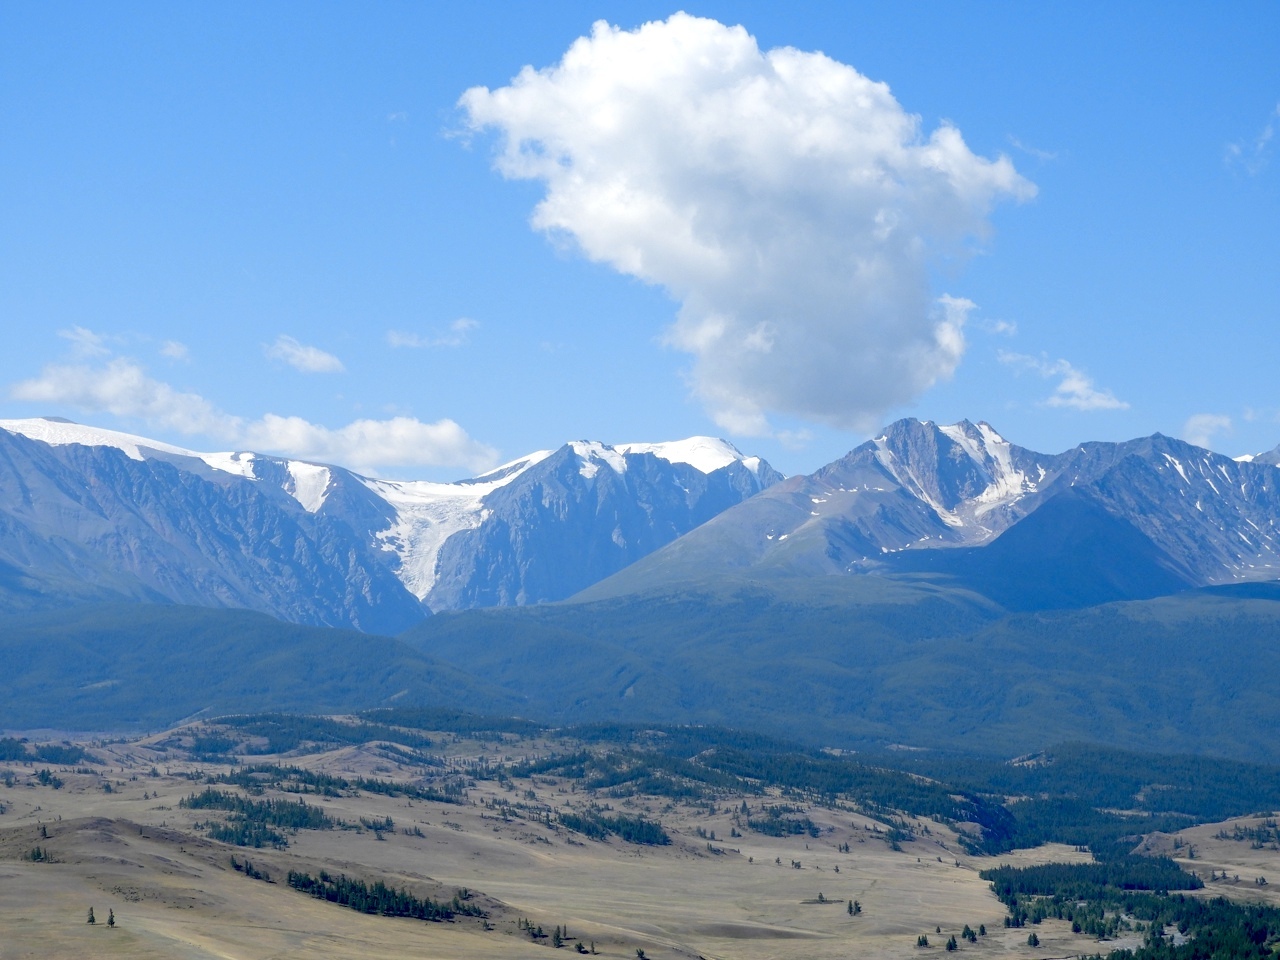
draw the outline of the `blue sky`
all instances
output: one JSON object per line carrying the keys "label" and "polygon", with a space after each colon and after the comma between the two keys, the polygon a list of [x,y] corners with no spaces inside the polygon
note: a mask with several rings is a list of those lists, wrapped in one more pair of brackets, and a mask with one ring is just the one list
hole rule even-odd
{"label": "blue sky", "polygon": [[[57,414],[201,449],[251,447],[349,463],[373,472],[449,479],[570,438],[623,442],[721,434],[788,473],[813,471],[896,417],[988,420],[1011,441],[1052,453],[1087,439],[1124,439],[1158,431],[1195,439],[1232,456],[1280,444],[1280,5],[793,4],[686,3],[687,13],[725,25],[668,20],[680,7],[645,4],[4,4],[0,16],[0,418]],[[554,68],[599,19],[622,29],[580,45],[576,66],[510,87],[522,67]],[[755,84],[733,86],[710,51]]]}

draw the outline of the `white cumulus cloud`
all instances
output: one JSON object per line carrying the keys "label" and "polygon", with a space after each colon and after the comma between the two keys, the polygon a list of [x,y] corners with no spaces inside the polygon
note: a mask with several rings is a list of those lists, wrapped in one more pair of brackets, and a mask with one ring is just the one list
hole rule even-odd
{"label": "white cumulus cloud", "polygon": [[1036,190],[1003,155],[991,161],[971,153],[957,127],[945,122],[926,135],[919,117],[904,110],[886,86],[825,55],[786,48],[762,51],[746,29],[678,13],[628,32],[600,21],[551,68],[525,68],[507,87],[470,89],[459,99],[469,130],[500,133],[496,168],[506,177],[542,181],[547,191],[531,217],[534,228],[572,240],[587,258],[666,289],[681,304],[665,343],[692,355],[691,386],[721,426],[738,434],[768,433],[770,413],[783,413],[861,431],[953,371],[964,353],[963,312],[930,293],[929,266],[940,256],[961,257],[988,232],[987,214],[1000,199],[1030,199]]}
{"label": "white cumulus cloud", "polygon": [[293,337],[281,334],[274,343],[263,346],[264,352],[268,358],[280,360],[302,372],[315,373],[344,372],[345,368],[339,358],[316,347],[301,343]]}
{"label": "white cumulus cloud", "polygon": [[379,467],[386,464],[461,465],[478,472],[494,466],[498,459],[496,450],[472,439],[460,425],[448,418],[429,423],[401,415],[384,420],[360,419],[334,430],[299,418],[268,414],[257,420],[243,425],[239,435],[244,446],[257,450],[282,451],[306,459],[333,462],[367,472],[378,472]]}
{"label": "white cumulus cloud", "polygon": [[230,419],[200,395],[182,392],[165,383],[150,378],[139,364],[128,358],[118,357],[101,364],[53,364],[46,366],[39,377],[17,383],[11,389],[11,395],[18,400],[56,404],[68,404],[84,410],[106,412],[116,416],[142,420],[151,426],[187,434],[203,434],[216,437],[228,437]]}
{"label": "white cumulus cloud", "polygon": [[188,346],[178,341],[171,340],[167,340],[162,343],[159,353],[170,360],[186,362],[190,360],[190,352]]}
{"label": "white cumulus cloud", "polygon": [[1097,387],[1089,376],[1064,359],[1053,360],[1000,350],[997,355],[1000,362],[1006,364],[1030,370],[1047,379],[1057,378],[1058,382],[1052,394],[1042,402],[1051,407],[1064,407],[1084,411],[1129,409],[1129,404],[1117,398],[1110,390]]}
{"label": "white cumulus cloud", "polygon": [[39,376],[13,385],[9,393],[17,400],[69,405],[91,412],[102,412],[143,422],[153,428],[206,437],[244,449],[340,464],[362,472],[378,474],[387,466],[460,466],[480,473],[498,463],[497,450],[471,438],[463,428],[449,418],[427,423],[402,415],[383,420],[361,419],[336,429],[312,423],[299,417],[268,414],[253,420],[226,413],[198,394],[185,392],[150,377],[136,361],[123,356],[95,365],[80,363],[48,365]]}
{"label": "white cumulus cloud", "polygon": [[1232,417],[1224,415],[1205,413],[1201,413],[1190,416],[1182,428],[1182,436],[1188,442],[1194,445],[1208,449],[1214,436],[1231,431],[1233,424]]}

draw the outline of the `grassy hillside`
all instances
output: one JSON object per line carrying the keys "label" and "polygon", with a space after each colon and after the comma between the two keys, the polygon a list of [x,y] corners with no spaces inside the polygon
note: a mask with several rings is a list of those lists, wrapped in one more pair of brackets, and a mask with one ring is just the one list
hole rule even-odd
{"label": "grassy hillside", "polygon": [[190,716],[243,711],[350,711],[374,708],[460,708],[554,723],[712,724],[759,731],[809,744],[871,750],[903,745],[1006,758],[1072,740],[1123,748],[1280,762],[1280,746],[1269,733],[1280,723],[1280,701],[1272,695],[1270,679],[1280,674],[1280,606],[1275,591],[1227,588],[1082,609],[1009,614],[976,595],[933,583],[833,577],[806,581],[708,583],[673,593],[587,603],[484,610],[433,617],[398,639],[287,624],[250,612],[138,605],[91,606],[14,616],[0,622],[0,656],[8,669],[0,683],[0,728],[154,729]]}
{"label": "grassy hillside", "polygon": [[348,631],[286,624],[258,613],[170,606],[107,605],[10,617],[0,622],[0,661],[6,665],[0,684],[0,729],[50,728],[91,730],[158,729],[195,714],[258,710],[342,711],[392,704],[457,705],[508,710],[519,706],[511,697],[490,694],[483,683],[419,653],[398,640]]}
{"label": "grassy hillside", "polygon": [[570,722],[597,720],[715,723],[761,730],[828,745],[855,746],[896,743],[1010,756],[1071,739],[1169,752],[1205,752],[1236,758],[1280,759],[1280,748],[1269,733],[1280,720],[1280,703],[1270,693],[1271,678],[1280,674],[1280,602],[1202,592],[1083,609],[1006,615],[969,593],[862,578],[802,582],[705,585],[678,593],[629,599],[436,616],[403,636],[416,647],[527,699],[529,714]]}

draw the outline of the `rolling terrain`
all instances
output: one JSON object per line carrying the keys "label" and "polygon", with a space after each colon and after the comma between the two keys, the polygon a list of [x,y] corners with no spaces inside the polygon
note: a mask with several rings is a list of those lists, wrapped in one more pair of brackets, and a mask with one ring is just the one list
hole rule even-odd
{"label": "rolling terrain", "polygon": [[1280,717],[1270,686],[1280,667],[1280,592],[1268,585],[1228,587],[1077,609],[1008,613],[976,594],[928,583],[908,584],[869,577],[692,587],[688,591],[517,611],[489,610],[435,617],[403,636],[420,649],[524,698],[523,713],[572,721],[592,719],[705,722],[747,727],[835,746],[902,744],[1001,755],[1034,751],[1055,740],[1076,739],[1111,745],[1280,761],[1272,732]]}
{"label": "rolling terrain", "polygon": [[[1034,762],[970,769],[967,788],[763,738],[712,729],[591,727],[551,731],[524,722],[443,712],[381,711],[359,717],[238,716],[185,726],[138,739],[49,743],[0,740],[0,886],[6,957],[321,957],[532,958],[561,952],[619,958],[915,957],[921,935],[938,951],[950,937],[963,955],[1026,959],[1141,948],[1145,926],[1134,917],[1101,914],[1107,933],[1052,915],[1013,925],[989,878],[996,868],[1126,872],[1140,893],[1174,881],[1193,898],[1266,910],[1280,897],[1257,879],[1277,870],[1266,807],[1280,804],[1278,768],[1181,758],[1049,751]],[[1118,797],[1132,806],[1175,777],[1218,785],[1213,795],[1171,795],[1163,813],[1112,813],[1100,807]],[[1081,788],[1091,792],[1071,825],[1009,799],[1030,777],[1054,804]],[[1077,774],[1120,763],[1131,775],[1123,785]],[[400,898],[375,909],[342,899],[380,890]],[[434,910],[426,922],[394,911]]]}
{"label": "rolling terrain", "polygon": [[258,614],[190,608],[118,605],[27,615],[0,622],[0,654],[10,666],[0,707],[0,729],[155,730],[192,716],[232,710],[351,710],[387,706],[433,706],[518,714],[541,722],[713,723],[764,731],[824,747],[878,749],[895,744],[1007,757],[1064,740],[1280,762],[1272,732],[1280,718],[1270,682],[1280,668],[1280,594],[1268,584],[1245,584],[1078,609],[1009,613],[981,596],[946,586],[856,577],[733,585],[619,600],[439,614],[397,638],[286,624]]}

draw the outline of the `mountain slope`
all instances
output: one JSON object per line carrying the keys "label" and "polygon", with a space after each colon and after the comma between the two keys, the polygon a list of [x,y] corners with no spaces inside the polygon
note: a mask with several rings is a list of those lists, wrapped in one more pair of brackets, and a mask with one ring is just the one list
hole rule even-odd
{"label": "mountain slope", "polygon": [[125,599],[254,609],[295,622],[395,633],[436,609],[492,604],[533,603],[567,597],[781,478],[766,462],[746,457],[724,441],[701,437],[671,443],[610,446],[583,442],[532,454],[473,480],[450,483],[369,479],[337,466],[242,453],[201,454],[136,436],[52,419],[0,421],[0,600],[7,609],[30,609],[75,600]]}
{"label": "mountain slope", "polygon": [[[1008,443],[987,424],[940,425],[905,419],[812,475],[789,478],[581,594],[581,600],[598,599],[724,576],[772,577],[867,573],[894,576],[904,571],[966,576],[1019,606],[1070,605],[1156,595],[1195,585],[1280,578],[1280,470],[1263,460],[1242,463],[1161,435],[1120,443],[1087,443],[1059,455],[1038,454]],[[1090,515],[1071,539],[1061,517],[1074,510]],[[1047,589],[1039,599],[1033,597],[1037,580]],[[1034,523],[1031,519],[1052,503],[1052,511]]]}
{"label": "mountain slope", "polygon": [[1009,757],[1069,739],[1126,747],[1280,761],[1273,730],[1280,721],[1280,703],[1270,690],[1280,665],[1280,601],[1232,595],[1241,585],[1078,609],[1005,614],[973,594],[928,583],[906,584],[869,576],[724,583],[606,601],[449,613],[425,621],[402,637],[426,653],[480,676],[526,702],[526,714],[555,722],[705,723],[758,730],[830,746],[869,748],[897,744]]}
{"label": "mountain slope", "polygon": [[84,584],[100,597],[254,609],[297,622],[387,631],[400,630],[422,618],[423,610],[369,545],[341,520],[305,511],[284,489],[197,461],[178,464],[168,457],[135,459],[114,446],[46,443],[0,429],[0,560],[18,568],[57,604],[63,595],[59,585],[72,581]]}
{"label": "mountain slope", "polygon": [[381,705],[462,707],[506,711],[518,710],[522,702],[457,669],[418,653],[395,639],[351,631],[289,624],[253,612],[170,606],[121,604],[85,606],[0,620],[0,657],[7,666],[0,688],[0,729],[52,728],[89,730],[160,729],[192,716],[267,711],[346,712]]}
{"label": "mountain slope", "polygon": [[1131,522],[1106,510],[1091,494],[1071,487],[1047,499],[1035,511],[985,546],[907,550],[884,557],[884,568],[895,573],[943,573],[953,582],[994,600],[1010,611],[1085,607],[1124,599],[1147,599],[1179,592],[1193,585],[1186,573]]}
{"label": "mountain slope", "polygon": [[436,582],[426,599],[436,609],[500,606],[562,599],[619,570],[747,498],[778,477],[765,463],[748,464],[738,455],[707,471],[690,463],[668,460],[657,453],[574,443],[565,446],[484,498],[485,521],[446,540],[440,552]]}

